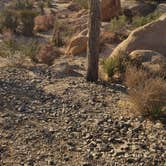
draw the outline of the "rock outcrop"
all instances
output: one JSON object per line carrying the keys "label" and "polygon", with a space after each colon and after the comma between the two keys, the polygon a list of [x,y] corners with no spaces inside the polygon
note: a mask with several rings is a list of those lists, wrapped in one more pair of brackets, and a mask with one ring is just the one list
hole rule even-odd
{"label": "rock outcrop", "polygon": [[40,15],[35,17],[34,22],[35,26],[34,24],[34,30],[35,32],[42,31],[47,31],[54,26],[55,17],[54,14],[50,14],[48,15]]}
{"label": "rock outcrop", "polygon": [[158,19],[157,20],[138,28],[132,32],[131,33],[127,39],[121,43],[116,47],[111,55],[112,56],[118,56],[122,54],[130,54],[132,51],[137,50],[152,50],[158,52],[163,55],[166,56],[166,14],[164,14]]}
{"label": "rock outcrop", "polygon": [[166,61],[166,57],[165,57],[159,53],[151,50],[136,50],[132,52],[131,51],[130,57],[133,62],[135,61],[137,64],[141,65],[145,68],[149,70],[150,72],[157,73],[165,74],[166,72],[165,70],[164,72],[164,69]]}
{"label": "rock outcrop", "polygon": [[65,54],[68,55],[78,55],[85,52],[87,48],[87,45],[88,37],[81,35],[79,35],[75,37],[71,39],[71,40],[68,47],[67,46],[67,50]]}

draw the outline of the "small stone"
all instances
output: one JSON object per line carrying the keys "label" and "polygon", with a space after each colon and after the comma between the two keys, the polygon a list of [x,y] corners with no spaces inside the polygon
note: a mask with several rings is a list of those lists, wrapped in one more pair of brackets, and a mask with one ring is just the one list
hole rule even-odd
{"label": "small stone", "polygon": [[82,166],[92,166],[92,164],[90,163],[86,163],[88,162],[84,163],[83,162]]}
{"label": "small stone", "polygon": [[64,156],[64,158],[62,158],[66,161],[69,161],[69,157],[68,156]]}

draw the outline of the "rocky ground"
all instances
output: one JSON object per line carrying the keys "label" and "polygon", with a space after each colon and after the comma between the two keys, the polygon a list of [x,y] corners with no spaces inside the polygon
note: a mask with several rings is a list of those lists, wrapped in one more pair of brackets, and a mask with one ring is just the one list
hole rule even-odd
{"label": "rocky ground", "polygon": [[100,82],[97,84],[91,84],[86,82],[84,77],[85,73],[85,58],[74,58],[57,60],[53,66],[49,67],[41,65],[18,68],[12,67],[4,67],[0,69],[0,153],[0,165],[56,165],[60,166],[64,165],[73,166],[78,165],[87,166],[106,165],[111,166],[115,165],[119,166],[124,165],[145,165],[164,166],[166,163],[166,134],[165,125],[160,122],[151,122],[141,117],[124,116],[129,108],[120,106],[119,101],[126,99],[126,88],[117,84],[108,84]]}
{"label": "rocky ground", "polygon": [[[86,68],[86,57],[68,57],[62,56],[54,60],[54,64],[50,67],[42,64],[30,64],[17,67],[7,66],[4,59],[0,59],[0,166],[17,166],[21,165],[34,166],[45,166],[49,165],[64,166],[131,166],[166,166],[166,126],[164,118],[159,121],[151,121],[142,117],[131,114],[132,109],[128,101],[127,90],[123,85],[99,81],[97,84],[89,83],[85,82]],[[67,4],[59,0],[59,8],[64,11]],[[103,54],[109,54],[115,46],[111,45]]]}

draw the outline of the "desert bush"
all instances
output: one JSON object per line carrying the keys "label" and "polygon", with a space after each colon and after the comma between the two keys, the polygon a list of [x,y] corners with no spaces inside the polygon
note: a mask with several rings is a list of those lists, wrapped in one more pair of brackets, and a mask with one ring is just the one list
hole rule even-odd
{"label": "desert bush", "polygon": [[62,33],[62,24],[61,24],[56,20],[56,21],[54,25],[53,31],[52,42],[53,45],[58,47],[63,46],[64,42],[63,36]]}
{"label": "desert bush", "polygon": [[9,7],[16,10],[17,10],[32,9],[33,7],[33,1],[31,0],[13,0],[10,4],[10,6]]}
{"label": "desert bush", "polygon": [[113,18],[111,21],[110,28],[110,30],[114,32],[117,31],[121,30],[122,28],[126,27],[127,23],[126,18],[123,14],[122,16],[119,16],[117,20],[117,18]]}
{"label": "desert bush", "polygon": [[0,43],[0,56],[3,57],[7,57],[13,54],[14,54],[15,51],[18,50],[18,45],[15,40],[4,40],[4,41]]}
{"label": "desert bush", "polygon": [[15,32],[18,25],[18,20],[16,11],[12,10],[4,9],[6,10],[1,11],[0,14],[0,29],[1,33],[4,29],[9,29],[13,31],[14,32]]}
{"label": "desert bush", "polygon": [[137,16],[133,18],[132,27],[132,28],[136,28],[142,26],[155,20],[160,17],[161,14],[157,12],[153,12],[155,13],[152,13],[144,17],[142,16]]}
{"label": "desert bush", "polygon": [[7,63],[8,67],[18,67],[16,68],[21,67],[22,67],[26,59],[26,57],[23,53],[22,55],[22,52],[18,51],[15,51],[13,54],[8,56],[7,59]]}
{"label": "desert bush", "polygon": [[37,62],[36,55],[38,54],[40,47],[37,41],[29,41],[29,42],[25,44],[25,43],[20,46],[20,50],[25,56],[26,57],[30,58],[33,62]]}
{"label": "desert bush", "polygon": [[20,11],[19,12],[19,18],[21,22],[21,33],[26,36],[31,36],[33,35],[34,21],[34,17],[38,14],[34,11],[30,10],[22,10]]}
{"label": "desert bush", "polygon": [[138,27],[142,26],[155,20],[161,16],[161,13],[157,12],[153,12],[155,13],[152,13],[144,17],[145,16],[136,16],[131,20],[133,20],[132,23],[128,23],[127,18],[123,15],[118,17],[120,18],[116,19],[118,18],[114,18],[111,20],[110,29],[110,30],[114,32],[116,31],[116,32],[127,28],[131,30],[132,30]]}
{"label": "desert bush", "polygon": [[104,72],[106,72],[110,78],[117,72],[122,73],[124,73],[128,64],[130,63],[130,58],[126,55],[121,54],[123,55],[119,56],[109,57],[109,58],[102,61],[102,65],[104,70]]}
{"label": "desert bush", "polygon": [[13,39],[9,40],[6,40],[1,43],[0,44],[0,56],[7,58],[13,59],[14,55],[18,60],[19,55],[21,55],[20,57],[23,59],[25,59],[21,57],[23,57],[28,58],[35,62],[36,62],[36,54],[38,53],[39,47],[38,43],[35,41],[29,41],[25,43],[26,42],[21,41],[17,41]]}
{"label": "desert bush", "polygon": [[133,110],[136,111],[144,116],[148,116],[153,118],[157,118],[163,114],[164,113],[166,113],[165,106],[166,108],[166,82],[162,79],[158,77],[154,77],[150,75],[145,70],[136,68],[136,67],[131,66],[127,68],[125,79],[126,77],[126,82],[125,82],[129,89],[129,93],[130,99],[133,104],[134,108]]}
{"label": "desert bush", "polygon": [[74,31],[71,27],[66,25],[64,22],[60,22],[59,20],[56,20],[54,26],[53,32],[52,43],[54,46],[62,46],[68,42],[68,39],[71,39],[72,35],[73,37]]}

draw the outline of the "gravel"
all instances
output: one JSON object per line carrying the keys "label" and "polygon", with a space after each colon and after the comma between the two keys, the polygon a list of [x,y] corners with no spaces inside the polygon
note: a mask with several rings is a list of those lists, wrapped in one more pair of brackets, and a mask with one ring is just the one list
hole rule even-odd
{"label": "gravel", "polygon": [[[163,166],[166,164],[166,133],[165,126],[160,121],[152,122],[142,117],[123,116],[125,109],[119,107],[118,102],[127,96],[126,95],[124,86],[113,84],[106,84],[99,81],[97,84],[87,83],[82,75],[86,74],[84,69],[77,67],[77,69],[71,64],[58,62],[58,63],[50,67],[42,65],[38,65],[31,67],[25,67],[19,68],[9,67],[1,68],[0,73],[0,161],[1,165],[40,165],[73,166],[77,165],[84,166],[94,166],[98,165],[111,166],[129,166],[127,165],[135,166],[137,165],[142,166],[146,165]],[[71,69],[69,74],[65,70],[60,70],[63,65],[68,65]]]}

